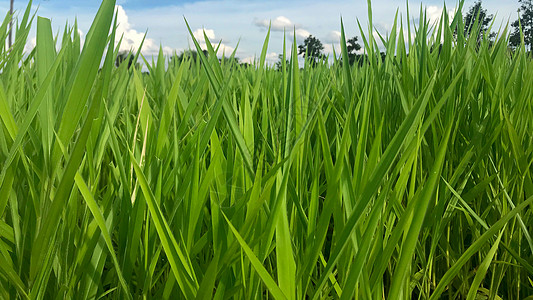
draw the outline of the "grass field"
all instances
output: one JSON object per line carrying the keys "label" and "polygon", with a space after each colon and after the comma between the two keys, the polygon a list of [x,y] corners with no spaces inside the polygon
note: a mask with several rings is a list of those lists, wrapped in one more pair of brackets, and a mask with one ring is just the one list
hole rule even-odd
{"label": "grass field", "polygon": [[[419,24],[394,22],[394,29],[382,41],[388,54],[383,61],[372,33],[362,37],[368,58],[361,66],[348,66],[346,47],[327,63],[299,68],[295,42],[282,54],[291,62],[278,70],[265,64],[269,35],[257,63],[248,67],[218,61],[212,45],[207,43],[209,55],[178,63],[160,54],[145,72],[125,64],[115,67],[114,9],[115,1],[104,0],[82,47],[76,26],[66,27],[61,39],[54,38],[50,20],[31,16],[29,8],[19,19],[13,49],[0,52],[0,299],[353,299],[532,299],[533,291],[533,99],[533,62],[523,47],[510,51],[505,29],[494,42],[464,37],[460,12],[450,21],[445,8],[440,24],[429,24],[422,11]],[[31,53],[23,53],[30,26],[37,27],[37,45]],[[0,36],[7,37],[9,17],[0,26]],[[343,24],[341,44],[345,45]]]}

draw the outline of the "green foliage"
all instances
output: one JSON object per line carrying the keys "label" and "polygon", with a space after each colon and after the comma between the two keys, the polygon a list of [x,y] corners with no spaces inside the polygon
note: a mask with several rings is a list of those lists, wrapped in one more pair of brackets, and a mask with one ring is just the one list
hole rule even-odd
{"label": "green foliage", "polygon": [[282,70],[284,65],[285,67],[289,65],[290,65],[290,61],[287,59],[285,59],[283,54],[279,54],[278,56],[278,60],[275,64],[275,69],[278,70]]}
{"label": "green foliage", "polygon": [[[184,62],[185,60],[189,60],[193,63],[196,63],[198,60],[198,52],[194,50],[184,50],[186,51],[182,51],[179,55],[173,55],[171,58],[171,65],[175,63],[180,64]],[[203,50],[202,52],[206,57],[208,54],[207,50]]]}
{"label": "green foliage", "polygon": [[486,9],[482,9],[482,1],[480,0],[475,2],[473,6],[469,10],[464,17],[464,32],[465,38],[473,34],[477,34],[477,39],[480,43],[483,37],[483,35],[487,35],[487,39],[493,39],[496,35],[496,33],[490,31],[490,25],[494,17],[492,14],[488,15]]}
{"label": "green foliage", "polygon": [[[522,47],[510,54],[505,35],[489,41],[488,36],[466,35],[460,10],[450,23],[445,9],[440,24],[433,28],[422,11],[414,36],[396,19],[391,34],[382,40],[387,56],[378,49],[371,20],[368,33],[360,36],[366,55],[356,64],[350,64],[350,53],[356,52],[356,38],[347,40],[341,20],[341,52],[332,65],[308,63],[300,69],[296,40],[283,51],[278,69],[266,64],[270,32],[266,36],[260,57],[248,68],[238,63],[234,53],[220,60],[215,46],[193,40],[195,54],[172,57],[169,64],[162,52],[146,65],[147,73],[115,63],[122,55],[114,45],[113,1],[104,0],[82,49],[77,28],[66,28],[62,40],[54,40],[50,19],[36,18],[38,38],[34,51],[23,53],[32,19],[31,3],[17,24],[13,48],[0,50],[0,299],[354,299],[524,299],[533,293],[533,106],[533,62]],[[0,27],[0,37],[8,38],[8,17]],[[128,54],[136,63],[140,53]]]}
{"label": "green foliage", "polygon": [[348,40],[346,45],[348,58],[349,58],[349,64],[352,65],[357,61],[359,56],[357,53],[357,51],[361,50],[361,46],[358,42],[358,38],[359,37],[355,36]]}
{"label": "green foliage", "polygon": [[533,44],[533,4],[532,0],[517,0],[520,4],[519,15],[519,19],[516,20],[511,24],[514,29],[510,36],[510,45],[514,47],[518,47],[521,43],[522,36],[524,40],[524,44],[531,52]]}
{"label": "green foliage", "polygon": [[310,35],[304,40],[304,44],[298,45],[298,55],[302,55],[312,66],[316,66],[318,63],[324,59],[323,51],[324,47],[319,39]]}
{"label": "green foliage", "polygon": [[127,62],[127,68],[130,69],[132,65],[136,68],[140,68],[140,64],[139,63],[135,63],[135,55],[133,52],[129,51],[120,51],[117,55],[115,61],[115,65],[118,69],[123,63]]}

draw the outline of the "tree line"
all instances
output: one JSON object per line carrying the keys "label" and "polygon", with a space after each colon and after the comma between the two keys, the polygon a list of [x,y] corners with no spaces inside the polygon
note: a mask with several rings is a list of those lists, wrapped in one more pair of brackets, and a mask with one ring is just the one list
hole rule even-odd
{"label": "tree line", "polygon": [[[509,38],[509,45],[513,50],[521,45],[521,32],[522,32],[526,49],[532,50],[533,40],[533,0],[518,0],[520,7],[518,11],[519,15],[518,19],[511,23],[512,31]],[[480,0],[474,3],[463,17],[464,27],[464,36],[469,37],[477,31],[477,39],[479,44],[484,36],[484,34],[489,41],[493,41],[496,37],[496,33],[489,30],[494,17],[494,14],[488,14],[486,9],[482,8],[482,1]],[[312,66],[325,59],[324,49],[322,41],[311,35],[305,39],[303,44],[298,46],[299,53],[309,60]],[[356,36],[349,39],[347,43],[348,58],[351,66],[357,62],[361,63],[367,57],[363,54],[356,54],[362,48],[358,43],[358,37]],[[275,65],[279,68],[283,65],[279,62]],[[474,30],[477,26],[481,30]],[[383,58],[386,53],[381,53]]]}
{"label": "tree line", "polygon": [[[496,33],[490,30],[494,15],[488,14],[487,10],[482,7],[482,0],[477,0],[469,9],[463,17],[464,27],[464,37],[469,37],[477,32],[477,39],[479,44],[484,36],[490,41],[493,41],[496,37]],[[510,48],[515,49],[521,45],[521,37],[523,36],[526,49],[532,50],[533,42],[533,0],[518,0],[520,7],[518,11],[519,18],[511,23],[512,31],[509,38],[509,44]],[[324,46],[318,38],[310,34],[298,47],[298,55],[302,55],[311,66],[326,62],[326,56],[324,52]],[[350,65],[361,64],[367,59],[367,55],[359,53],[362,48],[358,41],[359,37],[355,36],[347,40],[347,54]],[[197,52],[193,50],[187,50],[171,57],[171,63],[180,63],[186,59],[197,60]],[[122,62],[128,61],[129,66],[133,63],[132,56],[126,52],[119,54],[115,65],[119,66]],[[229,63],[239,64],[246,67],[249,63],[241,63],[236,56],[229,61],[227,57],[224,62]],[[275,69],[281,69],[283,64],[283,55],[280,54],[275,65]],[[381,53],[383,59],[386,53]],[[207,51],[204,51],[204,55],[207,55]],[[479,27],[479,31],[474,29]],[[285,65],[289,65],[288,60]]]}
{"label": "tree line", "polygon": [[[520,6],[518,10],[519,18],[511,23],[512,31],[509,38],[509,46],[514,49],[520,46],[521,42],[521,30],[523,34],[525,47],[531,51],[533,42],[533,0],[518,0]],[[464,33],[465,37],[469,37],[474,29],[476,21],[480,28],[477,38],[480,42],[484,34],[489,40],[493,40],[496,36],[496,32],[490,32],[490,25],[493,20],[494,16],[493,14],[488,14],[486,9],[483,9],[482,5],[482,1],[476,1],[463,18],[465,26],[464,29]]]}

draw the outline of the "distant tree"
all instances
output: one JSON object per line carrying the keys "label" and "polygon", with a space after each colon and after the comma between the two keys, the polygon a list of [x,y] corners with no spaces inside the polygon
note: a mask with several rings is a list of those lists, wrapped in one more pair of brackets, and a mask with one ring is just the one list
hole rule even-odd
{"label": "distant tree", "polygon": [[[186,51],[182,51],[179,55],[173,57],[172,59],[177,59],[178,64],[179,63],[181,63],[185,60],[191,60],[194,62],[195,62],[199,59],[198,54],[198,52],[194,50],[184,50]],[[206,50],[202,50],[203,54],[207,57],[208,55],[208,51]]]}
{"label": "distant tree", "polygon": [[223,58],[219,58],[220,65],[221,64],[233,66],[239,65],[240,63],[239,58],[237,57],[221,57]]}
{"label": "distant tree", "polygon": [[324,46],[318,38],[317,38],[310,35],[304,40],[304,44],[298,46],[298,54],[303,54],[304,58],[308,58],[312,65],[316,65],[324,56],[322,52],[324,50]]}
{"label": "distant tree", "polygon": [[[130,51],[120,51],[117,56],[115,62],[116,67],[119,67],[122,63],[127,62],[128,66],[128,70],[134,63],[134,54]],[[135,67],[138,67],[139,65],[140,64],[135,64]]]}
{"label": "distant tree", "polygon": [[354,36],[347,41],[347,49],[348,57],[350,65],[352,65],[356,62],[358,55],[356,52],[360,50],[362,47],[359,45],[357,36]]}
{"label": "distant tree", "polygon": [[474,25],[477,21],[479,25],[479,30],[477,38],[478,44],[482,39],[483,35],[486,34],[489,39],[493,39],[496,35],[494,32],[490,33],[489,30],[489,26],[494,17],[492,14],[488,15],[487,10],[482,8],[482,1],[480,0],[475,2],[473,6],[468,11],[464,18],[464,22],[465,26],[464,29],[464,33],[465,37],[471,36]]}
{"label": "distant tree", "polygon": [[520,32],[521,27],[524,37],[524,42],[527,49],[531,50],[533,45],[533,4],[532,0],[518,0],[521,5],[519,11],[519,19],[515,21],[511,24],[514,29],[510,36],[510,44],[512,47],[516,47],[520,45],[521,41]]}
{"label": "distant tree", "polygon": [[[370,63],[371,56],[372,57],[377,55],[372,53],[370,57],[368,54],[359,54],[361,55],[357,55],[355,59],[355,63],[359,66],[362,66],[366,64]],[[378,57],[381,62],[384,62],[385,60],[387,55],[386,52],[381,51]]]}
{"label": "distant tree", "polygon": [[[275,65],[276,70],[282,70],[283,66],[283,54],[279,54],[278,56],[278,60]],[[285,65],[287,68],[291,62],[287,59],[286,58]]]}
{"label": "distant tree", "polygon": [[384,62],[386,58],[387,54],[387,53],[382,51],[381,53],[380,51],[380,58],[382,62]]}

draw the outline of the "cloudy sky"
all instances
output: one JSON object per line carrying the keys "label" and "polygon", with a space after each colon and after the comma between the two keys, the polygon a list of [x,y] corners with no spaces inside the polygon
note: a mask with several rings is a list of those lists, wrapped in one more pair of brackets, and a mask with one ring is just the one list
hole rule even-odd
{"label": "cloudy sky", "polygon": [[[160,45],[166,54],[177,53],[189,48],[192,44],[184,20],[185,16],[196,36],[202,36],[203,29],[213,43],[221,42],[226,53],[233,51],[238,42],[237,55],[242,61],[249,61],[260,54],[268,25],[271,21],[272,29],[267,58],[271,63],[277,60],[277,55],[282,52],[283,38],[283,29],[287,30],[287,46],[291,43],[294,30],[298,44],[310,34],[319,38],[325,46],[325,52],[331,55],[333,47],[338,48],[341,15],[343,17],[347,37],[360,36],[357,19],[366,30],[368,22],[366,0],[334,0],[330,1],[302,0],[259,0],[245,1],[239,0],[209,1],[133,0],[117,0],[117,8],[119,24],[119,34],[124,34],[123,49],[136,48],[147,31],[147,39],[143,48],[143,55],[150,56],[158,52]],[[39,16],[51,18],[55,32],[60,33],[67,22],[72,25],[76,18],[82,35],[87,32],[100,4],[98,0],[75,1],[71,0],[34,0],[33,9]],[[397,10],[405,21],[407,17],[406,0],[372,0],[373,20],[376,30],[383,34],[390,30]],[[519,5],[518,0],[485,0],[482,5],[491,14],[496,14],[495,30],[516,19]],[[408,0],[411,14],[410,19],[417,19],[421,6],[427,10],[428,17],[432,20],[437,20],[444,6],[444,0],[434,0],[414,1]],[[20,16],[29,1],[15,0],[15,8]],[[457,4],[457,0],[445,2],[447,10],[453,11]],[[9,0],[0,1],[0,9],[6,12],[9,8]],[[471,7],[475,0],[465,0],[465,8]],[[30,35],[28,48],[30,48],[35,35],[34,30]]]}

